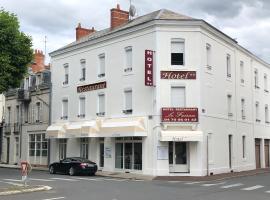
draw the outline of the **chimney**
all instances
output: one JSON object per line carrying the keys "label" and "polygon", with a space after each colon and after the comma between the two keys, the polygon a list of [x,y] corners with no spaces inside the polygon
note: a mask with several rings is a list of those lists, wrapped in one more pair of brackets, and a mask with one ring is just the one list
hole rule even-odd
{"label": "chimney", "polygon": [[112,8],[111,11],[111,29],[115,29],[114,28],[126,23],[129,21],[129,12],[127,11],[120,10],[120,6],[118,3],[116,8]]}
{"label": "chimney", "polygon": [[96,31],[93,26],[92,29],[90,29],[82,28],[80,23],[78,23],[78,26],[76,28],[76,41],[83,37],[95,32]]}
{"label": "chimney", "polygon": [[34,73],[42,71],[45,69],[45,63],[44,65],[45,57],[45,56],[41,50],[37,50],[37,48],[34,52],[34,61],[31,66],[32,70]]}

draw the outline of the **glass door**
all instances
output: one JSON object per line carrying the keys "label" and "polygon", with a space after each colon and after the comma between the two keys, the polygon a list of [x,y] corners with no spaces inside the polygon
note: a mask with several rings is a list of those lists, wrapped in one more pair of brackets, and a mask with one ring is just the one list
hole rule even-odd
{"label": "glass door", "polygon": [[115,168],[122,169],[123,169],[123,143],[116,143],[115,159]]}
{"label": "glass door", "polygon": [[100,143],[100,156],[99,163],[99,167],[104,167],[104,143]]}
{"label": "glass door", "polygon": [[187,172],[189,171],[188,160],[188,143],[184,142],[169,142],[169,171],[172,172]]}
{"label": "glass door", "polygon": [[132,143],[127,143],[123,144],[125,145],[125,150],[124,148],[125,152],[125,162],[124,160],[125,164],[125,169],[132,169],[132,156],[133,158],[132,149]]}

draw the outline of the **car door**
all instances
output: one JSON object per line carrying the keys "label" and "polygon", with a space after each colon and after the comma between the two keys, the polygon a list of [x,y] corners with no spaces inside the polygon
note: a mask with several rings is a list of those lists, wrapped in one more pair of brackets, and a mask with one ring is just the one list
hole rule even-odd
{"label": "car door", "polygon": [[60,163],[59,167],[59,171],[62,173],[68,173],[69,167],[70,169],[71,159],[69,158],[65,158],[67,159],[63,159]]}

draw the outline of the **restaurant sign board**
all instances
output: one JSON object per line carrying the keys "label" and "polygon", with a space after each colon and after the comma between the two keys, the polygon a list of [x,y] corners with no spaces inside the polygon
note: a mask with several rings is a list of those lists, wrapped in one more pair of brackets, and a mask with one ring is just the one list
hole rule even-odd
{"label": "restaurant sign board", "polygon": [[198,108],[187,108],[169,107],[165,107],[167,108],[162,108],[162,122],[198,122]]}
{"label": "restaurant sign board", "polygon": [[196,71],[161,71],[160,74],[160,78],[163,79],[196,79]]}
{"label": "restaurant sign board", "polygon": [[77,88],[77,92],[79,93],[91,91],[96,90],[102,89],[106,88],[106,81],[102,82],[91,84],[79,86]]}

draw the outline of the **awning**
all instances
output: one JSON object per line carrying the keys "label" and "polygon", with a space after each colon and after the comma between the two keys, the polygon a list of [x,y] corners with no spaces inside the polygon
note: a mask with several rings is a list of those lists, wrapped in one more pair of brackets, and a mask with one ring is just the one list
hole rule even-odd
{"label": "awning", "polygon": [[80,137],[81,135],[81,133],[82,123],[68,123],[66,126],[66,137],[69,138],[76,137]]}
{"label": "awning", "polygon": [[46,131],[46,138],[65,138],[65,125],[63,124],[55,124],[50,126],[49,126]]}
{"label": "awning", "polygon": [[141,117],[138,117],[134,118],[121,118],[107,119],[101,122],[101,129],[99,133],[100,137],[134,137],[138,136],[139,137],[143,137],[147,136],[147,130],[146,126],[145,119]]}
{"label": "awning", "polygon": [[99,130],[99,121],[95,121],[97,120],[93,121],[88,121],[83,123],[81,127],[81,137],[99,137],[97,133]]}
{"label": "awning", "polygon": [[204,140],[203,139],[203,132],[199,131],[161,131],[160,137],[160,141],[190,141],[190,142],[194,141],[195,142]]}

